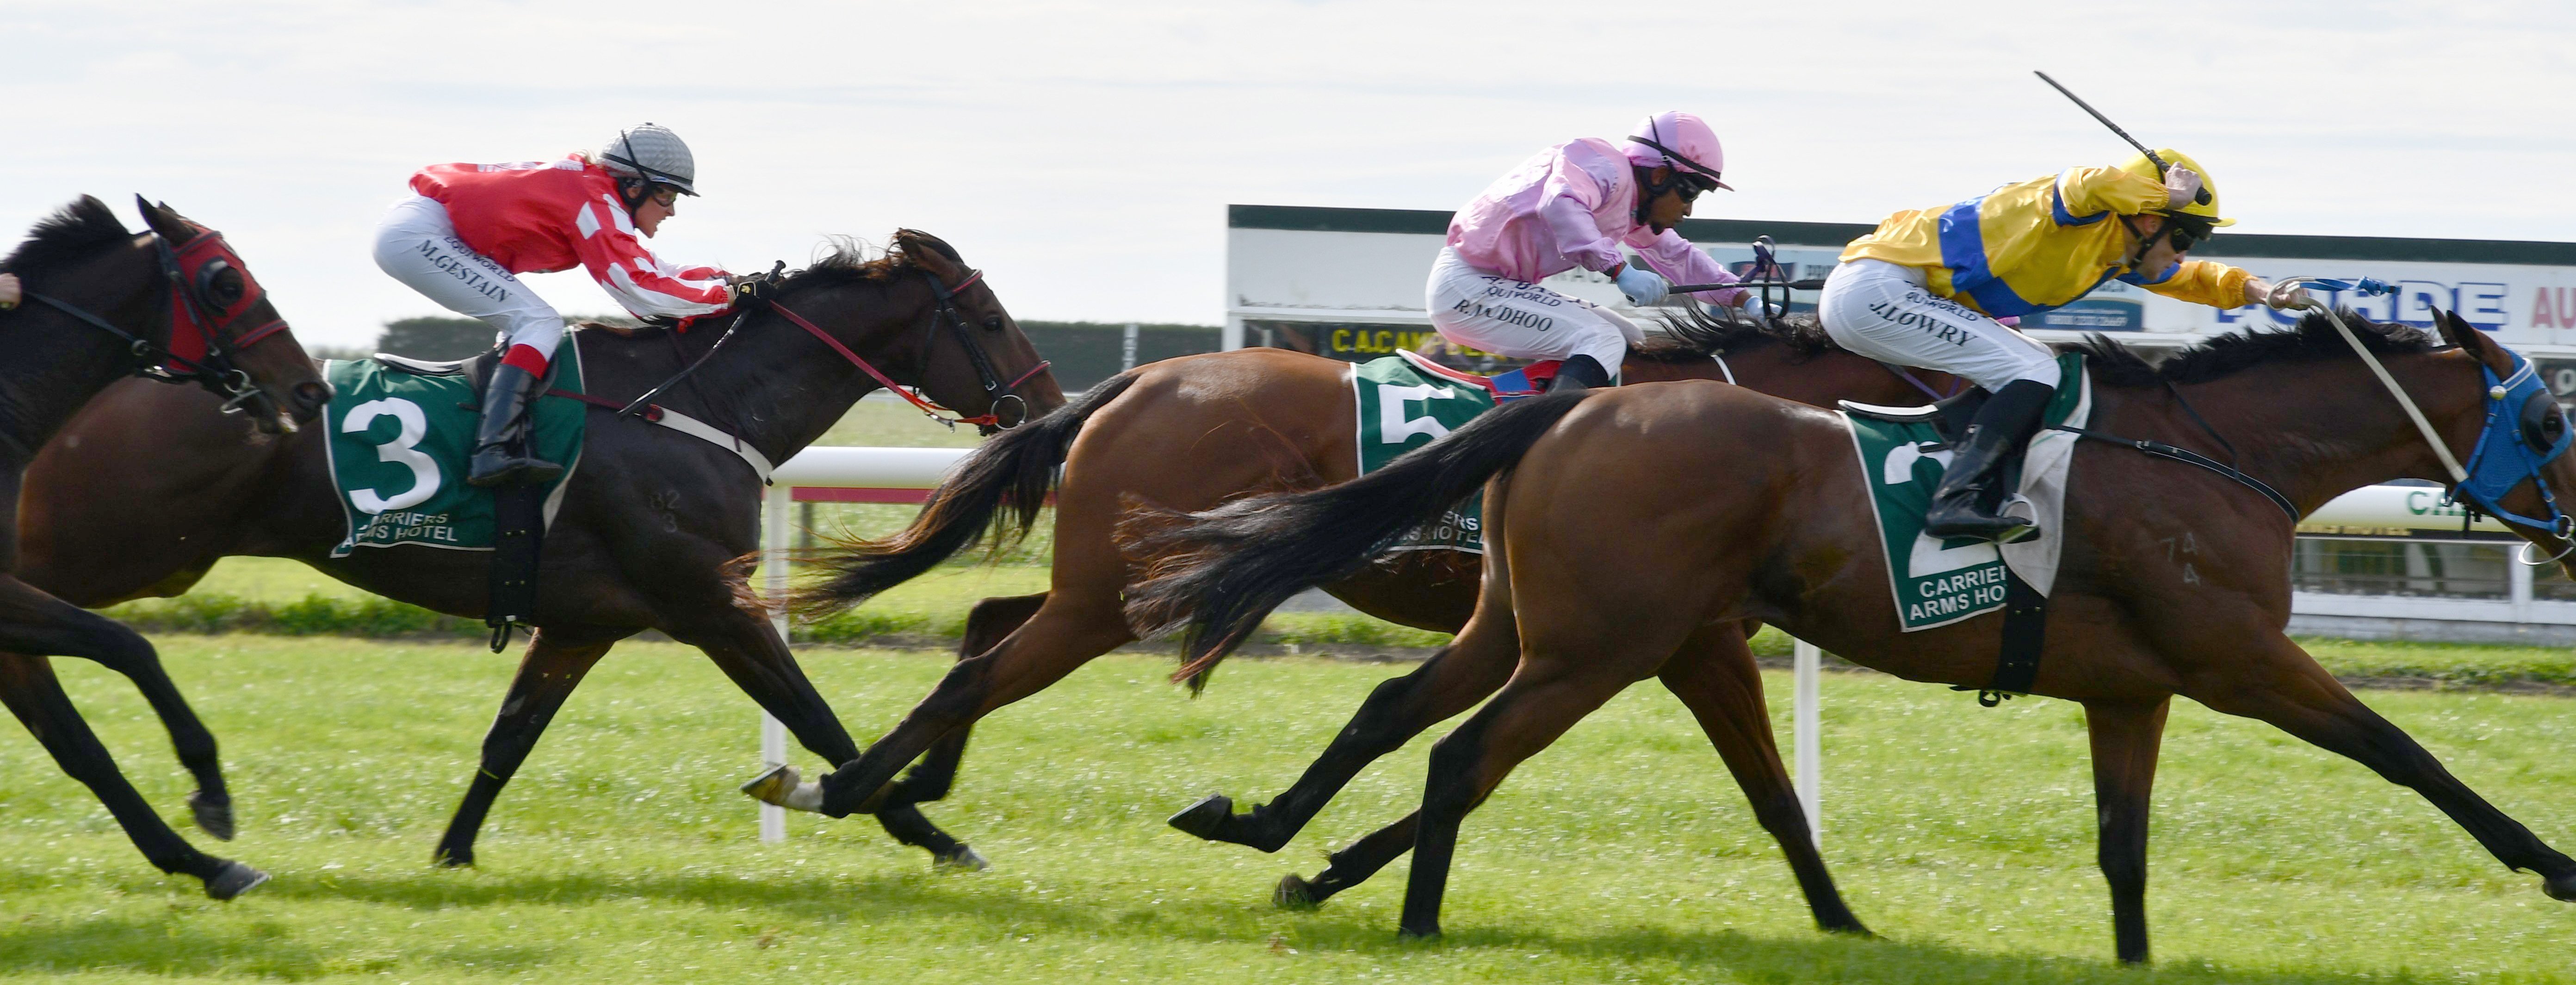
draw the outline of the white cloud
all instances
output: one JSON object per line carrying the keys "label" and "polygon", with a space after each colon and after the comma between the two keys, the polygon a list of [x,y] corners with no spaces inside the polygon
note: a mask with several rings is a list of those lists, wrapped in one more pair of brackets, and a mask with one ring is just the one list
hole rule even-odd
{"label": "white cloud", "polygon": [[[2122,158],[2122,146],[2027,74],[2045,67],[2145,139],[2185,148],[2210,166],[2244,232],[2576,239],[2576,198],[2562,182],[2576,139],[2567,124],[2576,18],[2563,3],[2344,4],[2340,3],[1618,5],[1337,3],[706,4],[535,5],[460,1],[431,4],[16,4],[0,9],[1,229],[17,231],[72,195],[150,193],[229,233],[307,339],[344,345],[370,341],[382,320],[435,310],[372,267],[367,243],[378,212],[423,163],[551,158],[643,118],[674,126],[698,150],[703,190],[653,244],[673,259],[754,268],[807,258],[826,232],[881,239],[900,224],[931,230],[960,247],[1023,317],[1216,321],[1222,315],[1223,205],[1233,202],[1451,209],[1532,149],[1579,135],[1612,135],[1654,108],[1691,108],[1719,125],[1736,194],[1703,201],[1703,216],[1862,222],[2076,163]],[[537,289],[566,311],[608,310],[605,294],[575,273],[535,278]]]}

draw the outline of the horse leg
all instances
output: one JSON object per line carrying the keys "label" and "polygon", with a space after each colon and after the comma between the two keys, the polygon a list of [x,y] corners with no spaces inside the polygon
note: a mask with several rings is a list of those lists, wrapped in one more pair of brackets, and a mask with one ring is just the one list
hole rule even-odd
{"label": "horse leg", "polygon": [[474,843],[491,805],[525,760],[557,711],[593,665],[632,630],[578,630],[567,628],[540,628],[532,634],[519,668],[484,741],[477,773],[434,851],[434,862],[450,866],[474,865]]}
{"label": "horse leg", "polygon": [[[1214,794],[1168,819],[1172,826],[1208,840],[1230,842],[1274,853],[1290,841],[1334,796],[1371,762],[1398,749],[1429,726],[1469,709],[1507,682],[1518,657],[1518,640],[1510,618],[1472,621],[1453,642],[1411,673],[1382,682],[1305,773],[1276,800],[1239,815],[1232,812],[1231,798]],[[1337,887],[1307,902],[1318,902]],[[1366,868],[1373,873],[1385,860]],[[1400,843],[1410,845],[1410,833]]]}
{"label": "horse leg", "polygon": [[1399,925],[1400,935],[1417,938],[1439,936],[1439,912],[1462,821],[1519,762],[1545,748],[1574,724],[1634,681],[1652,673],[1671,649],[1666,647],[1647,657],[1632,653],[1577,659],[1526,657],[1510,681],[1486,706],[1434,746],[1415,840],[1413,861]]}
{"label": "horse leg", "polygon": [[193,817],[199,828],[220,840],[231,840],[235,833],[234,814],[220,764],[217,743],[170,678],[153,648],[145,646],[112,648],[84,655],[128,678],[146,700],[167,730],[179,762],[196,781],[197,787],[186,796]]}
{"label": "horse leg", "polygon": [[[858,756],[857,746],[794,659],[791,650],[768,621],[727,605],[711,620],[687,633],[683,640],[700,648],[740,689],[793,733],[803,747],[831,763],[845,763]],[[924,849],[933,856],[934,863],[980,869],[987,863],[967,846],[935,826],[912,805],[903,804],[870,811],[889,834],[902,843]],[[752,782],[761,785],[768,775]]]}
{"label": "horse leg", "polygon": [[66,774],[88,786],[117,821],[149,863],[167,873],[191,875],[201,880],[209,897],[226,901],[268,880],[268,875],[246,865],[202,853],[171,829],[121,774],[107,749],[94,735],[62,689],[46,657],[0,653],[0,699],[43,745]]}
{"label": "horse leg", "polygon": [[859,811],[875,811],[896,771],[923,753],[934,742],[1004,706],[1042,690],[1090,660],[1133,639],[1112,593],[1061,590],[1050,592],[1038,612],[989,651],[958,662],[937,685],[893,730],[821,780],[819,812],[836,817]]}
{"label": "horse leg", "polygon": [[[942,800],[952,788],[972,727],[971,723],[953,730],[936,741],[919,761],[912,765],[888,790],[885,802],[891,805],[912,804]],[[1047,599],[1047,592],[1023,596],[986,598],[971,609],[957,655],[961,662],[994,647],[1034,615]]]}
{"label": "horse leg", "polygon": [[2543,890],[2554,899],[2576,902],[2576,861],[2543,843],[2524,826],[2482,799],[2402,730],[2361,703],[2287,638],[2278,638],[2270,655],[2260,655],[2220,687],[2183,693],[2221,712],[2260,719],[2314,744],[2360,762],[2393,783],[2414,789],[2477,839],[2483,847],[2511,869],[2538,872],[2544,879]]}
{"label": "horse leg", "polygon": [[2126,963],[2143,963],[2149,954],[2145,905],[2148,822],[2151,791],[2171,697],[2148,703],[2086,702],[2085,712],[2094,766],[2099,830],[2098,860],[2111,892],[2117,958]]}
{"label": "horse leg", "polygon": [[1759,671],[1747,645],[1743,624],[1731,623],[1703,627],[1663,669],[1659,679],[1689,708],[1753,807],[1757,820],[1782,848],[1820,929],[1867,936],[1868,931],[1848,909],[1821,858],[1798,796],[1777,750]]}

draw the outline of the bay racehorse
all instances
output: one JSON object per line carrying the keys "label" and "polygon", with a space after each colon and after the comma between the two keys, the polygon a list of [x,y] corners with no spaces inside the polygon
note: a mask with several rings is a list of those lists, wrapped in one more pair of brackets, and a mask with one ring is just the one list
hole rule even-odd
{"label": "bay racehorse", "polygon": [[[1050,592],[982,601],[972,612],[956,668],[894,730],[816,787],[782,768],[745,787],[772,803],[837,814],[939,798],[950,788],[971,725],[982,716],[1051,685],[1077,667],[1134,638],[1122,613],[1119,590],[1154,559],[1123,556],[1112,538],[1120,509],[1136,500],[1203,508],[1258,491],[1321,486],[1351,479],[1357,465],[1356,424],[1348,363],[1283,350],[1249,349],[1156,362],[1107,381],[1045,420],[987,442],[957,468],[907,529],[883,541],[854,543],[819,560],[835,573],[803,596],[808,609],[854,604],[974,545],[990,528],[999,540],[1028,531],[1061,464]],[[1887,403],[1917,402],[1957,383],[1942,373],[1922,379],[1841,350],[1809,319],[1760,325],[1702,318],[1678,320],[1625,361],[1627,381],[1727,378],[1761,392],[1819,405],[1840,398]],[[1364,613],[1413,627],[1455,632],[1475,608],[1479,561],[1454,551],[1416,551],[1323,586]],[[1816,855],[1767,727],[1718,744],[1788,854],[1826,926],[1855,928]],[[1274,805],[1250,825],[1216,828],[1230,808],[1203,805],[1173,822],[1197,833],[1276,850],[1324,805],[1323,795]],[[1695,710],[1714,719],[1762,704],[1749,659],[1740,675],[1676,675],[1665,683]],[[1442,657],[1379,690],[1436,691],[1455,687]],[[1750,627],[1713,627],[1707,646],[1741,650]],[[922,763],[896,781],[893,773],[928,749]]]}
{"label": "bay racehorse", "polygon": [[[1461,820],[1510,770],[1623,688],[1692,654],[1684,643],[1712,623],[1757,618],[1857,663],[1908,679],[1985,689],[1996,676],[2002,613],[1902,634],[1850,428],[1834,415],[1739,389],[1685,382],[1538,398],[1500,409],[1364,478],[1319,492],[1249,498],[1154,533],[1152,546],[1192,553],[1131,593],[1140,623],[1187,619],[1194,673],[1247,632],[1284,593],[1360,568],[1383,540],[1483,485],[1489,541],[1484,594],[1446,658],[1506,669],[1499,694],[1434,748],[1422,810],[1334,861],[1364,877],[1410,845],[1415,856],[1399,928],[1408,935],[1433,935]],[[2108,443],[2084,444],[2073,460],[2060,561],[2037,679],[2028,692],[2082,703],[2095,762],[2100,864],[2110,884],[2117,956],[2139,962],[2149,954],[2144,901],[2149,791],[2171,696],[2268,722],[2421,793],[2511,869],[2538,872],[2549,897],[2576,901],[2576,863],[2469,789],[2401,729],[2369,710],[2287,636],[2294,518],[2247,483]],[[2563,448],[2567,422],[2544,388],[2490,401],[2490,385],[2515,377],[2518,358],[2452,314],[2443,316],[2444,347],[2406,325],[2362,325],[2353,344],[2374,351],[2446,445],[2438,453],[2322,314],[2293,331],[2221,336],[2154,366],[2098,336],[2086,348],[2096,384],[2092,429],[2225,455],[2231,442],[2242,472],[2280,492],[2300,516],[2349,489],[2398,478],[2449,478],[2442,456],[2517,442]],[[2499,509],[2548,519],[2576,487],[2576,458],[2546,461],[2499,496]],[[2576,545],[2550,529],[2516,524],[2516,531],[2561,559]]]}
{"label": "bay racehorse", "polygon": [[[1062,405],[1062,392],[992,290],[939,238],[904,229],[883,258],[865,259],[849,247],[779,281],[774,305],[751,310],[719,349],[721,322],[626,331],[590,327],[572,332],[593,403],[584,452],[544,541],[533,636],[492,726],[466,795],[435,851],[445,864],[472,864],[475,836],[487,811],[581,677],[620,640],[650,628],[696,647],[816,754],[841,762],[858,750],[765,617],[742,597],[742,559],[757,546],[764,477],[732,448],[612,411],[696,363],[698,370],[653,400],[737,437],[766,462],[783,462],[834,425],[883,376],[998,428]],[[482,616],[490,552],[391,548],[330,554],[349,531],[317,428],[281,443],[173,462],[161,457],[171,445],[239,443],[239,426],[197,400],[163,390],[123,387],[100,398],[46,447],[29,473],[24,512],[40,533],[25,545],[25,577],[87,607],[184,591],[223,556],[288,556],[369,592],[460,617]],[[888,831],[946,861],[972,863],[976,856],[906,804],[879,814]],[[162,710],[176,732],[195,728],[193,717]]]}
{"label": "bay racehorse", "polygon": [[[39,450],[98,392],[128,375],[202,384],[203,392],[137,381],[139,387],[236,411],[222,435],[139,450],[129,467],[146,470],[272,448],[275,436],[315,417],[330,392],[246,265],[219,234],[138,196],[148,232],[132,234],[103,202],[86,196],[43,219],[0,265],[21,279],[27,301],[0,319],[0,475],[8,504],[22,505],[22,479]],[[181,722],[171,730],[178,757],[199,785],[189,798],[200,827],[221,840],[232,837],[232,817],[214,737],[195,720],[142,635],[46,593],[42,581],[28,578],[29,543],[44,540],[47,520],[12,509],[0,516],[0,652],[0,697],[68,774],[92,789],[150,863],[167,872],[197,876],[215,899],[229,899],[268,878],[251,866],[202,853],[171,829],[126,779],[63,691],[47,656],[78,656],[96,661],[128,677],[157,711]],[[102,559],[137,549],[130,531],[89,546]],[[99,489],[75,489],[70,495],[97,495]]]}

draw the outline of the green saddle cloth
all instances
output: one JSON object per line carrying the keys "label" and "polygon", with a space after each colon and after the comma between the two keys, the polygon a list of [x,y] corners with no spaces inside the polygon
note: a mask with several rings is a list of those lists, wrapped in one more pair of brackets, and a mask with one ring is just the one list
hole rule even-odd
{"label": "green saddle cloth", "polygon": [[[492,491],[464,482],[478,424],[477,397],[467,376],[416,375],[369,359],[327,361],[324,375],[335,391],[324,418],[330,469],[348,520],[348,535],[330,554],[345,558],[356,548],[413,545],[462,550],[492,550],[495,529]],[[532,412],[536,456],[566,466],[563,475],[547,487],[543,514],[550,523],[581,454],[586,420],[585,405],[571,398],[539,398]],[[578,346],[567,341],[547,372],[546,389],[583,393]]]}
{"label": "green saddle cloth", "polygon": [[[1420,366],[1405,354],[1354,365],[1352,375],[1357,412],[1358,469],[1362,475],[1381,467],[1409,450],[1426,445],[1497,405],[1487,387]],[[1482,554],[1481,492],[1465,499],[1440,518],[1406,533],[1391,550],[1453,550]]]}
{"label": "green saddle cloth", "polygon": [[[2005,607],[2007,553],[2012,553],[2012,568],[2045,596],[2054,577],[2066,471],[2077,436],[2044,428],[2031,440],[2022,462],[2019,493],[2031,499],[2043,533],[2040,539],[2004,548],[1980,539],[1935,539],[1922,532],[1931,497],[1950,460],[1951,451],[1935,424],[1884,421],[1845,412],[1884,548],[1902,631],[1929,629]],[[2080,353],[2060,354],[2061,386],[2042,417],[2046,425],[2084,425],[2090,410],[2090,385]]]}

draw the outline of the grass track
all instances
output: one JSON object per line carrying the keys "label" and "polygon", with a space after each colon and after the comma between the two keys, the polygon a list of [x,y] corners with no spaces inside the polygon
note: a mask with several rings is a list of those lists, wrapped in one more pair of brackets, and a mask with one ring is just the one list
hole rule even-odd
{"label": "grass track", "polygon": [[[2420,798],[2260,725],[2178,707],[2157,794],[2151,901],[2160,965],[2145,977],[2110,966],[2106,902],[2092,859],[2092,806],[2079,709],[2043,700],[1980,711],[1967,696],[1867,675],[1827,679],[1827,854],[1857,912],[1888,940],[1831,940],[1813,931],[1779,857],[1678,705],[1651,685],[1633,690],[1525,768],[1468,822],[1441,944],[1402,945],[1392,935],[1403,864],[1311,915],[1272,911],[1265,894],[1276,876],[1408,809],[1419,794],[1421,742],[1366,776],[1280,856],[1200,843],[1160,825],[1160,817],[1210,789],[1258,798],[1288,781],[1387,668],[1309,660],[1236,661],[1198,702],[1161,683],[1166,662],[1114,655],[985,724],[956,797],[930,813],[995,861],[984,874],[940,874],[864,822],[795,818],[787,845],[756,845],[750,805],[730,788],[754,769],[753,709],[703,661],[670,644],[623,646],[586,682],[494,813],[476,871],[438,871],[425,858],[465,778],[512,661],[463,645],[165,636],[164,653],[226,745],[244,836],[221,850],[272,870],[278,880],[234,904],[216,905],[144,865],[87,793],[61,775],[20,729],[0,736],[0,974],[118,979],[701,981],[817,976],[826,981],[1210,980],[1321,981],[2117,981],[2568,980],[2576,912],[2497,866]],[[2576,842],[2576,703],[2494,694],[2377,693],[2366,696],[2488,796],[2562,847]],[[814,649],[807,667],[862,739],[888,724],[946,668],[943,655]],[[186,785],[143,706],[122,681],[79,661],[58,661],[75,693],[143,791],[176,818]]]}

